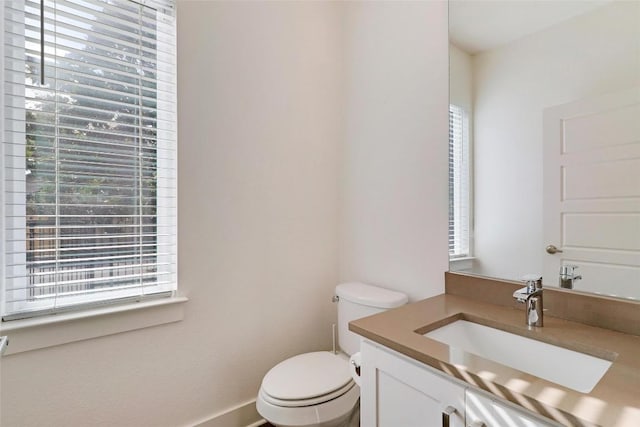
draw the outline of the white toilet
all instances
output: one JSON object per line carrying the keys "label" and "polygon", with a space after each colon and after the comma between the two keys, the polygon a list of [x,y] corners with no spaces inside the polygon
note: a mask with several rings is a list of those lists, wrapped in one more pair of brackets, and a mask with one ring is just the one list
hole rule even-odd
{"label": "white toilet", "polygon": [[336,354],[329,351],[306,353],[289,358],[272,368],[265,376],[259,391],[256,405],[259,413],[267,421],[277,427],[330,427],[347,426],[353,418],[358,426],[355,410],[359,401],[359,389],[352,377],[349,356],[359,352],[360,337],[348,330],[348,323],[353,320],[378,313],[405,304],[408,299],[405,294],[365,284],[352,282],[340,284],[336,288],[338,303],[338,340],[341,351]]}

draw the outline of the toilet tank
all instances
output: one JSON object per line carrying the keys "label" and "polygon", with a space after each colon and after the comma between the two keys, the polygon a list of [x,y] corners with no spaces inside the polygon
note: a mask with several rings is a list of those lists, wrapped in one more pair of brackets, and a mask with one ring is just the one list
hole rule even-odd
{"label": "toilet tank", "polygon": [[336,288],[336,294],[338,297],[338,338],[339,346],[346,354],[351,355],[359,351],[361,337],[348,330],[348,323],[353,320],[368,316],[396,307],[406,304],[408,300],[407,294],[357,282],[341,283]]}

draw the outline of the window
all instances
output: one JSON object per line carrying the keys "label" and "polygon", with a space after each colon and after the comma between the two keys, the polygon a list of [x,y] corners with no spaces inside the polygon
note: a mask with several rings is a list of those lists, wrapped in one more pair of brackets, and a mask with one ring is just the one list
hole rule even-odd
{"label": "window", "polygon": [[448,238],[450,259],[462,258],[471,256],[470,238],[471,230],[470,163],[469,120],[467,112],[460,107],[450,104],[449,113],[449,233]]}
{"label": "window", "polygon": [[176,290],[176,134],[175,15],[173,0],[15,0],[3,3],[4,69],[4,129],[2,163],[3,278],[2,307],[3,321],[102,304],[171,295]]}

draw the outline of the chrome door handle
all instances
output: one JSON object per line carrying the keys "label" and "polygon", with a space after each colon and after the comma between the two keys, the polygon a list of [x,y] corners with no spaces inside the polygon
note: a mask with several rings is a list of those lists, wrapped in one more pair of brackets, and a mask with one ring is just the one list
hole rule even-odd
{"label": "chrome door handle", "polygon": [[1,336],[0,339],[0,357],[4,353],[8,345],[9,341],[7,336]]}
{"label": "chrome door handle", "polygon": [[556,247],[557,246],[552,245],[548,245],[545,249],[547,253],[552,254],[561,253],[564,252]]}
{"label": "chrome door handle", "polygon": [[443,410],[442,415],[442,427],[450,427],[450,416],[457,411],[456,410],[453,406],[448,406]]}

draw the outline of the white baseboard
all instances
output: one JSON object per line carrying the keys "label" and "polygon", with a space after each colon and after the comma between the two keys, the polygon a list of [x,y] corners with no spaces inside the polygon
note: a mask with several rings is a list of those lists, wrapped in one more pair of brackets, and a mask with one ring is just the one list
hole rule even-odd
{"label": "white baseboard", "polygon": [[261,425],[265,422],[256,410],[256,400],[253,399],[249,401],[214,415],[194,425],[194,427],[256,427]]}

